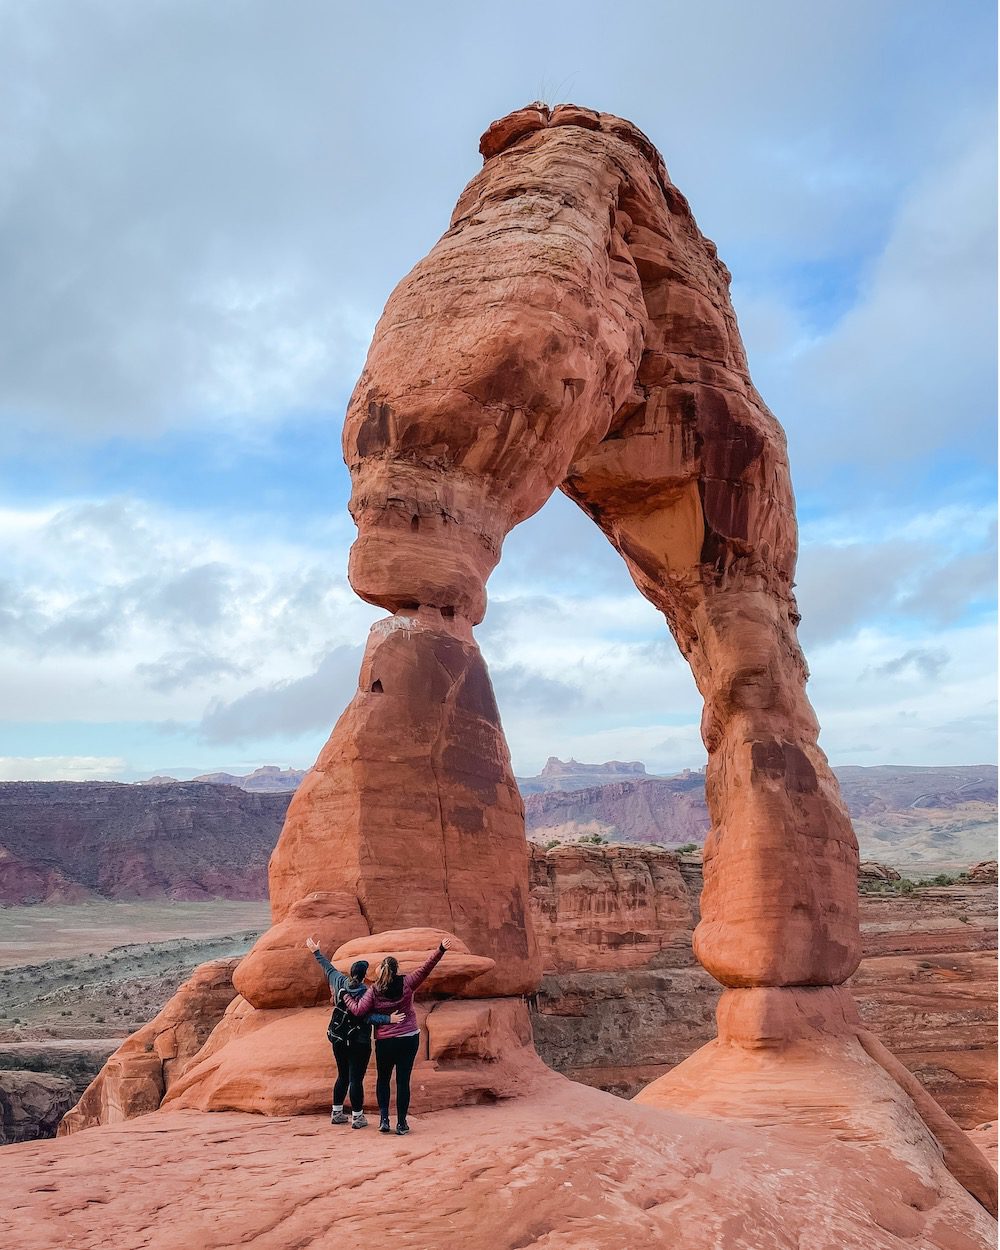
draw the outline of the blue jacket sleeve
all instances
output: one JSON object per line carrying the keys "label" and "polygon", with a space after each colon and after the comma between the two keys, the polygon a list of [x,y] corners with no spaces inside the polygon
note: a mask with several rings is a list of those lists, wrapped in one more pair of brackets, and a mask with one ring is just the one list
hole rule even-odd
{"label": "blue jacket sleeve", "polygon": [[366,1019],[371,1023],[377,1025],[385,1025],[391,1023],[389,1015],[378,1013],[371,1013]]}
{"label": "blue jacket sleeve", "polygon": [[347,981],[347,977],[338,971],[334,966],[323,954],[319,949],[313,952],[316,961],[320,964],[331,988],[334,992],[338,991]]}

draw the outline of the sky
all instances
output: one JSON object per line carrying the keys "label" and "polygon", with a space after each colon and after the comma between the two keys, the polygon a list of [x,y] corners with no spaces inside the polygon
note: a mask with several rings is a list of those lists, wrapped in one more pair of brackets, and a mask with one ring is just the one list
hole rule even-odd
{"label": "sky", "polygon": [[[651,137],[734,276],[733,298],[757,387],[786,429],[801,526],[797,592],[822,745],[834,764],[969,764],[996,761],[996,29],[988,0],[723,1],[504,5],[170,0],[0,0],[0,482],[0,779],[119,779],[311,764],[354,690],[367,628],[381,614],[355,597],[345,577],[352,525],[339,435],[347,401],[388,293],[443,232],[458,194],[479,167],[478,138],[491,120],[535,99],[570,101],[630,118]],[[667,773],[704,763],[696,688],[658,613],[639,596],[616,554],[584,515],[560,494],[508,538],[478,638],[489,663],[517,773],[535,774],[548,757],[638,760]]]}

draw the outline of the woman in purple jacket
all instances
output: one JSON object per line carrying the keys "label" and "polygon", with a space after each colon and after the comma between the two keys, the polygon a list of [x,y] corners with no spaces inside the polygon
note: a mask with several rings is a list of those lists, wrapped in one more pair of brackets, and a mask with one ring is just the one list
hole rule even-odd
{"label": "woman in purple jacket", "polygon": [[419,1047],[419,1030],[413,1003],[415,992],[453,943],[446,937],[436,950],[414,971],[402,977],[395,956],[386,956],[378,966],[374,984],[360,998],[345,997],[344,1004],[354,1016],[364,1016],[374,1012],[384,1015],[401,1012],[404,1018],[399,1023],[379,1024],[375,1025],[375,1050],[377,1075],[376,1094],[380,1112],[379,1132],[391,1132],[389,1116],[390,1082],[394,1069],[396,1074],[397,1134],[404,1135],[409,1132],[407,1117],[410,1098],[410,1076]]}

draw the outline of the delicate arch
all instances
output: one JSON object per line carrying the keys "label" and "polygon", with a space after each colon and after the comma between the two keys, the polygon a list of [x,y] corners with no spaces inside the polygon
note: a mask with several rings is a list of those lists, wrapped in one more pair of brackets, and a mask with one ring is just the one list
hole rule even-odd
{"label": "delicate arch", "polygon": [[[623,557],[639,590],[662,611],[702,691],[712,830],[706,845],[703,915],[695,950],[709,971],[728,986],[840,984],[859,962],[855,840],[834,779],[817,742],[818,726],[805,695],[806,667],[796,640],[794,507],[782,431],[753,388],[728,293],[729,276],[647,138],[626,121],[576,108],[532,106],[495,123],[483,138],[484,169],[462,193],[445,236],[392,292],[346,415],[344,448],[353,483],[351,510],[359,529],[349,573],[357,593],[396,614],[372,635],[359,692],[292,808],[272,866],[272,898],[279,913],[309,888],[351,888],[390,926],[409,908],[441,916],[532,978],[538,973],[527,917],[523,825],[500,722],[471,630],[485,613],[486,585],[508,532],[560,488],[592,517]],[[367,778],[379,774],[387,791],[436,794],[408,835],[425,857],[413,895],[413,864],[384,862],[390,799],[377,797]],[[329,825],[317,819],[316,785],[329,795],[343,830],[332,867]],[[399,726],[415,725],[413,750],[399,752]],[[488,899],[469,871],[485,873],[497,888]],[[372,703],[374,682],[386,692]]]}

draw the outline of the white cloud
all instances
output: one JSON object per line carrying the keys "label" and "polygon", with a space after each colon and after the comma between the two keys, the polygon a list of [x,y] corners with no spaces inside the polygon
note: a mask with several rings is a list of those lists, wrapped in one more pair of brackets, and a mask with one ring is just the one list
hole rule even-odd
{"label": "white cloud", "polygon": [[884,245],[862,274],[855,302],[821,332],[810,328],[811,308],[794,308],[776,289],[737,290],[736,303],[757,384],[788,431],[794,477],[812,487],[826,488],[844,474],[852,492],[890,493],[907,501],[920,493],[911,482],[915,464],[933,454],[990,465],[995,448],[992,414],[995,408],[996,290],[996,161],[993,117],[982,114],[972,134],[943,161],[936,162],[902,194]]}
{"label": "white cloud", "polygon": [[[66,448],[68,436],[137,444],[166,429],[212,430],[240,473],[239,448],[295,413],[339,413],[388,290],[440,235],[459,189],[478,168],[477,135],[489,120],[544,90],[632,117],[648,131],[737,277],[736,300],[759,388],[789,430],[794,477],[806,508],[798,593],[824,739],[835,759],[965,762],[992,753],[992,630],[980,620],[993,582],[992,508],[948,502],[963,483],[934,488],[952,461],[991,463],[994,401],[994,186],[992,17],[978,7],[886,0],[882,3],[654,6],[626,1],[615,22],[576,3],[473,9],[454,1],[385,15],[303,0],[294,23],[276,5],[249,3],[237,24],[219,7],[183,0],[142,11],[104,0],[0,9],[0,104],[11,123],[0,136],[0,414],[9,450]],[[351,524],[342,514],[281,541],[249,497],[241,508],[97,498],[0,509],[0,682],[11,721],[171,724],[195,767],[211,768],[224,744],[320,739],[350,694],[358,652],[376,610],[358,602],[344,579]],[[642,600],[606,539],[560,495],[508,539],[481,633],[518,770],[534,771],[548,754],[642,759],[659,769],[700,763],[699,696],[659,614]],[[656,74],[635,73],[637,35],[658,53]]]}
{"label": "white cloud", "polygon": [[134,500],[72,504],[54,511],[0,514],[0,680],[5,690],[5,716],[10,720],[199,720],[210,702],[236,700],[252,686],[306,677],[312,670],[315,656],[340,643],[354,646],[379,612],[358,600],[338,569],[346,569],[347,544],[330,549],[323,534],[318,547],[272,539],[263,521],[257,531],[241,522],[228,530],[223,520],[151,507]]}
{"label": "white cloud", "polygon": [[126,761],[119,757],[57,756],[19,757],[0,756],[0,781],[64,780],[68,781],[111,780],[121,776],[126,767]]}

